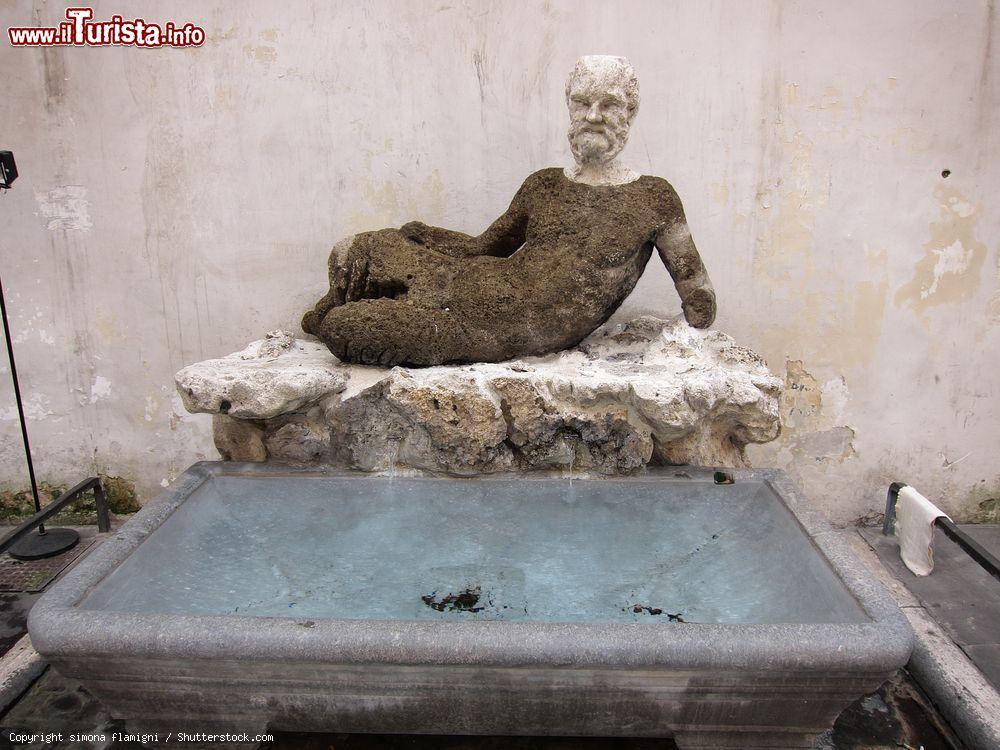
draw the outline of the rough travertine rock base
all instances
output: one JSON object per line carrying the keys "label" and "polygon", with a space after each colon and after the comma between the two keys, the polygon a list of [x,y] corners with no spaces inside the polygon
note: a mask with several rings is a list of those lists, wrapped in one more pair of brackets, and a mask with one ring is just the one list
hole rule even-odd
{"label": "rough travertine rock base", "polygon": [[[679,318],[670,322],[643,316],[626,324],[601,328],[574,349],[552,355],[493,363],[411,369],[389,369],[341,364],[317,341],[295,340],[277,354],[267,350],[262,357],[247,357],[263,345],[257,341],[238,354],[193,365],[177,374],[178,389],[189,410],[215,413],[215,439],[220,452],[226,459],[332,463],[372,471],[402,467],[458,474],[549,468],[615,474],[635,471],[650,463],[745,466],[744,445],[773,440],[780,431],[778,403],[782,386],[760,357],[721,332],[695,330]],[[324,380],[330,384],[326,392],[315,384]]]}

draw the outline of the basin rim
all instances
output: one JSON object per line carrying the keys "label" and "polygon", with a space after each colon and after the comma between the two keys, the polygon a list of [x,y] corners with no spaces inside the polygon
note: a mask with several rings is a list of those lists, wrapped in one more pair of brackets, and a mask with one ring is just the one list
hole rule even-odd
{"label": "basin rim", "polygon": [[[777,469],[724,469],[737,481],[763,481],[773,488],[872,622],[820,624],[578,623],[515,621],[453,621],[359,620],[217,615],[148,614],[83,610],[76,606],[90,590],[136,549],[201,483],[220,475],[287,476],[302,475],[369,478],[373,475],[327,467],[300,467],[271,463],[197,462],[41,597],[29,614],[28,628],[35,650],[51,661],[145,657],[156,659],[236,660],[333,664],[388,664],[429,666],[566,667],[746,671],[795,670],[875,673],[892,671],[907,664],[913,645],[913,631],[889,593],[874,578],[783,472]],[[608,480],[712,481],[716,467],[652,467],[642,473]],[[475,477],[480,481],[568,478],[563,474],[535,472],[526,475],[499,474]],[[602,477],[573,476],[582,481],[606,481]]]}

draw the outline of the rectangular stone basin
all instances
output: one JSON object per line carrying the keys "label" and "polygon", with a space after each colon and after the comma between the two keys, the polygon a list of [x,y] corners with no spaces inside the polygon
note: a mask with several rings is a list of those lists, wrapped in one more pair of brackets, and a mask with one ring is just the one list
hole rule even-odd
{"label": "rectangular stone basin", "polygon": [[46,594],[30,613],[29,629],[35,648],[61,672],[78,680],[136,729],[261,730],[467,734],[670,736],[683,748],[810,747],[844,707],[877,686],[909,657],[912,633],[895,605],[777,471],[732,471],[734,484],[716,484],[709,469],[661,469],[637,477],[592,479],[531,475],[468,479],[378,476],[260,464],[202,463],[192,467]]}

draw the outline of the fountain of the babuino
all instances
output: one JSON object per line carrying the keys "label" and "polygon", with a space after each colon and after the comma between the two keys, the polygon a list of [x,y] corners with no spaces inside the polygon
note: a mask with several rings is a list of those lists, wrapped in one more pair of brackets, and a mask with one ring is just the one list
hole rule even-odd
{"label": "fountain of the babuino", "polygon": [[[61,672],[80,680],[112,713],[140,729],[263,730],[485,734],[672,736],[680,748],[810,747],[842,709],[908,661],[912,634],[891,598],[865,575],[781,471],[746,469],[744,446],[778,437],[781,384],[758,356],[711,326],[716,298],[674,190],[663,178],[635,175],[617,160],[639,105],[636,77],[624,58],[592,56],[579,60],[566,88],[574,168],[541,170],[527,177],[504,214],[477,237],[416,223],[346,238],[329,255],[329,291],[302,319],[307,339],[276,331],[232,356],[191,365],[177,374],[177,387],[189,410],[212,413],[221,462],[197,463],[44,597],[30,614],[33,645]],[[605,324],[632,289],[655,249],[677,287],[685,318]]]}

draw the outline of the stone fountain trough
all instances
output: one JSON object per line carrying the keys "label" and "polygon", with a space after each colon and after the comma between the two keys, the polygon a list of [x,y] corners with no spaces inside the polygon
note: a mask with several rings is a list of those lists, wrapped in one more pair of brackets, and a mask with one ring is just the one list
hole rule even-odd
{"label": "stone fountain trough", "polygon": [[909,658],[912,632],[886,592],[869,579],[778,471],[731,470],[734,484],[715,484],[711,470],[664,468],[633,477],[586,479],[535,474],[468,479],[379,476],[259,463],[197,463],[45,595],[30,613],[29,631],[36,649],[60,672],[81,681],[116,716],[146,730],[263,730],[484,734],[672,736],[681,748],[808,747],[847,704],[875,688]]}

